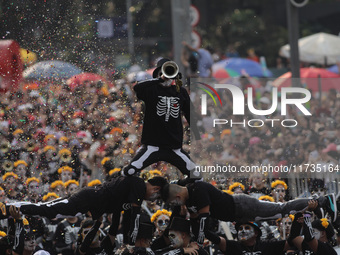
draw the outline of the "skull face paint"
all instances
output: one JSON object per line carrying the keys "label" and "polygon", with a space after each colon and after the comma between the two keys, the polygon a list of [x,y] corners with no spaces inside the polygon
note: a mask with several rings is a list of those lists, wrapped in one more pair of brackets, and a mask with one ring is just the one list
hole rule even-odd
{"label": "skull face paint", "polygon": [[318,229],[314,228],[313,227],[314,236],[316,240],[319,240],[321,235],[321,233]]}
{"label": "skull face paint", "polygon": [[173,248],[177,248],[182,247],[183,243],[184,243],[184,241],[180,232],[171,230],[169,232],[169,237],[171,244]]}
{"label": "skull face paint", "polygon": [[238,239],[241,241],[246,241],[255,236],[255,232],[254,227],[250,226],[251,225],[243,224],[245,225],[241,225],[238,230]]}
{"label": "skull face paint", "polygon": [[160,215],[157,219],[156,224],[157,224],[157,228],[161,231],[164,231],[169,224],[170,219],[169,216],[162,214],[164,215]]}

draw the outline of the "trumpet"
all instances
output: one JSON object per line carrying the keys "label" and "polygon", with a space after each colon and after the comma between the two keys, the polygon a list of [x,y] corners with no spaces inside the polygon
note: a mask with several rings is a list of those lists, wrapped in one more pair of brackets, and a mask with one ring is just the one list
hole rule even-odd
{"label": "trumpet", "polygon": [[167,61],[162,65],[161,72],[166,78],[171,79],[175,78],[178,74],[179,72],[179,68],[175,61]]}

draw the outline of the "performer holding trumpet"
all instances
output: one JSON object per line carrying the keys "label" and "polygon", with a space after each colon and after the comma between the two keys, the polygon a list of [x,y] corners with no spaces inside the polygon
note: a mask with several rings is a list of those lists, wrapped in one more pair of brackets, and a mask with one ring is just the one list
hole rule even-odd
{"label": "performer holding trumpet", "polygon": [[[181,113],[182,111],[186,119],[190,125],[190,111],[191,103],[190,98],[186,89],[182,87],[181,76],[178,66],[175,62],[164,58],[158,61],[157,66],[153,73],[153,79],[137,83],[134,87],[137,98],[144,101],[144,121],[141,142],[142,144],[128,166],[124,167],[122,174],[126,176],[132,176],[153,163],[160,161],[165,161],[177,167],[184,175],[188,175],[189,178],[200,179],[200,173],[195,172],[195,165],[186,152],[182,149],[183,137],[183,127]],[[192,132],[194,133],[196,140],[200,139],[199,133],[196,125],[192,125]],[[174,80],[177,85],[172,85]]]}

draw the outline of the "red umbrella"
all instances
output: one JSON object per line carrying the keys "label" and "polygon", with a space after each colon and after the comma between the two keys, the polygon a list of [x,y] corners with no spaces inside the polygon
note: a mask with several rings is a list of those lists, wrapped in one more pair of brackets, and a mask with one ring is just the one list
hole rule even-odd
{"label": "red umbrella", "polygon": [[[328,91],[333,88],[340,89],[340,75],[329,71],[325,69],[312,67],[302,68],[300,70],[301,83],[306,85],[307,88],[313,91],[319,91],[319,77],[320,79],[322,91]],[[283,87],[291,87],[292,81],[291,83],[292,76],[291,72],[287,72],[279,77],[273,82],[273,86],[280,88]]]}
{"label": "red umbrella", "polygon": [[113,84],[107,81],[105,78],[98,74],[92,73],[85,73],[87,72],[76,75],[75,75],[68,79],[66,83],[69,85],[72,90],[76,87],[80,85],[83,85],[88,82],[95,82],[102,81],[103,83],[108,85],[108,87],[113,87]]}
{"label": "red umbrella", "polygon": [[212,76],[215,78],[220,79],[228,78],[233,77],[237,77],[241,75],[238,72],[231,69],[225,68],[220,68],[214,71]]}

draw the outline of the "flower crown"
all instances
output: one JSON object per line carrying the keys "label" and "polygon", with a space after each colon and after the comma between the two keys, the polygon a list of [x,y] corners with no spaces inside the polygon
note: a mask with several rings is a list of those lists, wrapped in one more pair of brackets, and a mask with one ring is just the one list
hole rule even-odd
{"label": "flower crown", "polygon": [[46,151],[50,150],[56,151],[56,148],[52,146],[48,145],[49,146],[45,146],[43,149],[44,152],[48,152]]}
{"label": "flower crown", "polygon": [[274,202],[274,198],[273,197],[266,195],[262,195],[264,196],[261,196],[257,199],[262,200],[267,200],[271,202]]}
{"label": "flower crown", "polygon": [[68,142],[68,138],[64,136],[63,136],[59,138],[59,142],[64,141],[64,142]]}
{"label": "flower crown", "polygon": [[73,169],[71,167],[67,166],[64,166],[58,169],[58,174],[60,174],[64,171],[68,171],[73,172]]}
{"label": "flower crown", "polygon": [[23,160],[19,160],[15,162],[14,163],[14,167],[16,167],[21,164],[25,165],[27,168],[28,164]]}
{"label": "flower crown", "polygon": [[244,185],[243,184],[239,182],[237,182],[233,183],[233,184],[229,186],[228,190],[232,191],[232,193],[234,189],[238,187],[242,189],[243,192],[245,189]]}
{"label": "flower crown", "polygon": [[50,186],[50,188],[54,189],[55,188],[59,185],[63,185],[61,186],[65,187],[64,183],[60,180],[56,180],[58,181],[54,181]]}
{"label": "flower crown", "polygon": [[35,181],[38,183],[40,183],[40,180],[39,179],[35,177],[30,177],[32,178],[28,178],[25,183],[26,183],[27,187],[28,186],[30,182]]}
{"label": "flower crown", "polygon": [[164,209],[160,210],[157,210],[156,213],[153,214],[151,218],[151,222],[154,222],[159,216],[164,214],[165,215],[169,216],[170,217],[172,213]]}
{"label": "flower crown", "polygon": [[120,133],[121,135],[123,132],[124,131],[120,128],[114,127],[116,128],[114,128],[108,133],[113,134],[116,132]]}
{"label": "flower crown", "polygon": [[326,219],[328,218],[323,218],[321,219],[320,220],[322,225],[325,229],[328,228],[329,224],[328,220]]}
{"label": "flower crown", "polygon": [[46,141],[50,139],[55,139],[55,135],[54,134],[50,134],[45,136],[44,141]]}
{"label": "flower crown", "polygon": [[20,134],[24,133],[23,132],[23,130],[21,129],[16,129],[13,133],[13,135]]}
{"label": "flower crown", "polygon": [[117,172],[121,171],[121,168],[115,168],[111,170],[110,169],[109,174],[110,176]]}
{"label": "flower crown", "polygon": [[18,179],[18,175],[14,174],[16,173],[10,172],[8,172],[2,176],[3,181],[5,181],[7,178],[12,176],[13,177],[16,179]]}
{"label": "flower crown", "polygon": [[96,186],[102,184],[102,182],[100,180],[96,179],[88,183],[88,187],[91,187]]}
{"label": "flower crown", "polygon": [[162,176],[163,175],[161,171],[156,169],[152,170],[151,170],[148,172],[154,176]]}
{"label": "flower crown", "polygon": [[103,165],[108,161],[110,160],[110,157],[104,157],[101,162],[101,165]]}
{"label": "flower crown", "polygon": [[56,199],[60,197],[55,193],[53,192],[51,192],[47,193],[47,194],[43,196],[43,201],[45,201],[49,199],[50,197],[54,197]]}
{"label": "flower crown", "polygon": [[229,190],[221,190],[224,192],[230,195],[233,195],[235,193]]}
{"label": "flower crown", "polygon": [[67,188],[69,185],[74,184],[76,184],[79,188],[79,182],[75,180],[70,180],[66,182],[65,182],[64,186]]}
{"label": "flower crown", "polygon": [[65,149],[61,149],[58,153],[60,155],[64,154],[71,155],[71,151],[69,149],[63,148]]}
{"label": "flower crown", "polygon": [[278,185],[283,185],[285,190],[289,189],[288,188],[287,184],[283,181],[279,180],[275,180],[277,181],[273,181],[271,184],[271,186],[273,189]]}

